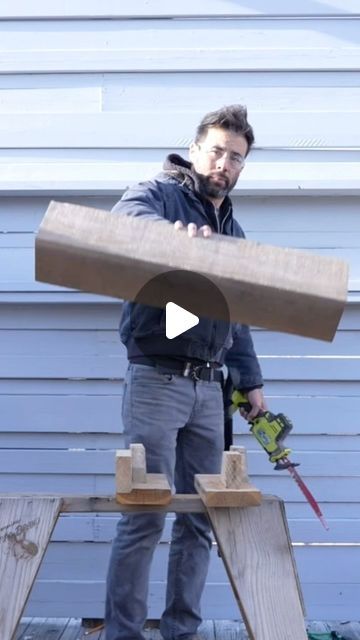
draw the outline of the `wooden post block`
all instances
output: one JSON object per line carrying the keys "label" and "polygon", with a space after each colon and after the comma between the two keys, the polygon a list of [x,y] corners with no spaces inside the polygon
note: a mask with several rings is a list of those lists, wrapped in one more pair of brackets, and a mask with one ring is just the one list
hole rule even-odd
{"label": "wooden post block", "polygon": [[146,472],[146,466],[145,449],[142,444],[131,444],[130,448],[132,460],[132,483],[147,483]]}
{"label": "wooden post block", "polygon": [[61,508],[61,498],[33,498],[29,497],[20,499],[9,497],[0,497],[0,632],[1,640],[12,640],[46,549]]}
{"label": "wooden post block", "polygon": [[117,450],[115,459],[116,461],[116,467],[115,471],[116,481],[116,493],[129,493],[132,488],[132,456],[130,450]]}
{"label": "wooden post block", "polygon": [[215,234],[210,238],[189,238],[185,231],[174,231],[174,225],[167,221],[136,218],[71,204],[51,202],[41,225],[35,242],[36,274],[37,280],[105,295],[134,300],[164,308],[173,295],[173,284],[170,277],[168,284],[161,283],[157,291],[155,286],[142,288],[151,278],[169,271],[183,270],[197,273],[207,278],[221,291],[228,308],[201,294],[195,283],[184,292],[190,311],[197,315],[223,319],[329,341],[333,339],[347,299],[348,266],[344,261],[293,249],[286,249]]}
{"label": "wooden post block", "polygon": [[261,504],[261,492],[249,483],[247,476],[246,458],[245,450],[241,452],[237,451],[223,452],[222,469],[221,474],[199,474],[195,475],[195,487],[204,503],[208,507],[232,507],[255,506]]}
{"label": "wooden post block", "polygon": [[120,504],[129,505],[164,505],[169,503],[172,496],[170,487],[165,474],[147,474],[146,470],[145,449],[143,444],[131,444],[129,450],[119,450],[116,454],[116,499]]}
{"label": "wooden post block", "polygon": [[222,468],[221,472],[222,480],[226,488],[232,488],[237,489],[241,488],[244,482],[248,482],[245,449],[241,452],[232,450],[224,452],[222,462]]}
{"label": "wooden post block", "polygon": [[257,509],[243,508],[207,508],[212,527],[235,597],[240,609],[250,640],[308,640],[305,626],[303,601],[289,536],[283,502],[276,497],[267,497]]}
{"label": "wooden post block", "polygon": [[243,481],[249,483],[248,473],[247,469],[247,465],[246,450],[244,446],[232,445],[230,447],[230,452],[237,452],[239,453],[241,458],[240,471],[240,475]]}

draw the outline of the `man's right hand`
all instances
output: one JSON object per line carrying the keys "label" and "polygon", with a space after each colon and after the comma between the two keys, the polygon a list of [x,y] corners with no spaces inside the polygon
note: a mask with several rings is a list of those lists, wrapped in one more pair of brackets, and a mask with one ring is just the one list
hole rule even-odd
{"label": "man's right hand", "polygon": [[[189,237],[201,236],[206,238],[212,236],[212,228],[208,225],[204,225],[199,228],[198,229],[195,223],[189,223],[187,226],[187,232]],[[174,224],[175,230],[185,229],[185,225],[178,219]]]}

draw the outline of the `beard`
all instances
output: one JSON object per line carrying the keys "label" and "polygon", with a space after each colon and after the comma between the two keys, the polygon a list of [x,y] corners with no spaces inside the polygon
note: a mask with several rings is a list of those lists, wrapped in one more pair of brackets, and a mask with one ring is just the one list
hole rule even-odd
{"label": "beard", "polygon": [[222,173],[215,173],[212,175],[204,175],[198,173],[193,169],[198,181],[198,185],[199,191],[201,195],[207,198],[222,198],[228,195],[234,187],[237,180],[230,183],[228,176]]}

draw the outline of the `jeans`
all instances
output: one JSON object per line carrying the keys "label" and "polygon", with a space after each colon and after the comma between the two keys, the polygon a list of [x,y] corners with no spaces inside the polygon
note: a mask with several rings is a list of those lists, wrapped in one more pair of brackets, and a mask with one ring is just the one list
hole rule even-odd
{"label": "jeans", "polygon": [[[221,386],[218,382],[195,381],[176,375],[164,374],[152,367],[130,364],[126,375],[123,404],[123,419],[126,444],[141,443],[145,446],[148,473],[164,473],[176,493],[194,493],[194,473],[220,473],[223,445],[223,404]],[[150,566],[155,548],[161,536],[166,514],[153,512],[124,515],[119,522],[113,543],[108,572],[105,620],[106,640],[143,640],[142,630],[147,616],[147,601]],[[192,638],[201,623],[200,601],[208,570],[211,542],[209,522],[205,514],[183,514],[177,513],[173,526],[168,565],[166,603],[160,622],[160,631],[165,640],[183,640]]]}

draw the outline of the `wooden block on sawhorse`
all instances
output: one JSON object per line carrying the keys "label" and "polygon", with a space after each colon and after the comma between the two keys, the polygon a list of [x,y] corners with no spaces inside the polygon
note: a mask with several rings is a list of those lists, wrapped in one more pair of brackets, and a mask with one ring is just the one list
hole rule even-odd
{"label": "wooden block on sawhorse", "polygon": [[12,640],[49,541],[58,516],[60,512],[62,500],[58,498],[28,498],[0,497],[0,622],[1,640]]}
{"label": "wooden block on sawhorse", "polygon": [[288,531],[283,501],[274,497],[267,497],[258,508],[207,508],[212,527],[233,591],[241,612],[250,640],[308,640],[305,626],[303,601]]}
{"label": "wooden block on sawhorse", "polygon": [[168,504],[171,499],[171,490],[165,474],[154,474],[146,472],[146,466],[145,449],[142,444],[131,444],[129,450],[118,450],[116,453],[116,499],[120,504],[157,505],[161,505]]}
{"label": "wooden block on sawhorse", "polygon": [[202,500],[207,507],[225,507],[256,506],[261,503],[261,492],[250,483],[247,474],[246,454],[244,447],[231,447],[231,450],[223,453],[222,467],[221,474],[199,474],[195,475],[195,486]]}

